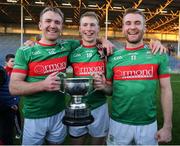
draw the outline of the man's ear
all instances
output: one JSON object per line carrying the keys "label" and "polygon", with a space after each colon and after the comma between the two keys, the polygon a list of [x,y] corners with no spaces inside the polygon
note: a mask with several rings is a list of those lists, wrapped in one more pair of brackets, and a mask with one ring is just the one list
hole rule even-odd
{"label": "man's ear", "polygon": [[81,36],[81,26],[79,26],[79,33]]}
{"label": "man's ear", "polygon": [[122,23],[122,34],[124,34],[124,25]]}
{"label": "man's ear", "polygon": [[41,22],[39,22],[39,26],[38,24],[39,28],[39,30],[43,30],[41,28]]}
{"label": "man's ear", "polygon": [[147,30],[146,25],[144,25],[144,34]]}
{"label": "man's ear", "polygon": [[62,34],[64,26],[64,24],[62,24],[60,30],[60,34]]}
{"label": "man's ear", "polygon": [[98,34],[100,31],[100,26],[98,24]]}

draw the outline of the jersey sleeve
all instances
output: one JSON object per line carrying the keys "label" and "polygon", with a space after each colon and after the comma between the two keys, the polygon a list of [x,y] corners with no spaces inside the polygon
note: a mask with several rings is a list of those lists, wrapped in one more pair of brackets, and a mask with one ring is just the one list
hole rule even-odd
{"label": "jersey sleeve", "polygon": [[71,51],[72,51],[78,47],[80,46],[80,41],[78,40],[68,39],[70,40],[66,40],[66,41],[71,49]]}
{"label": "jersey sleeve", "polygon": [[24,48],[20,48],[16,51],[15,60],[14,67],[13,68],[13,72],[27,74],[28,66],[28,59],[29,57],[25,55],[24,50]]}
{"label": "jersey sleeve", "polygon": [[163,78],[168,77],[170,76],[170,72],[169,59],[167,55],[168,54],[162,54],[164,55],[160,55],[160,64],[158,70],[159,78]]}
{"label": "jersey sleeve", "polygon": [[120,55],[119,52],[120,49],[116,48],[115,47],[112,55],[108,57],[108,60],[106,64],[106,78],[108,81],[112,81],[113,80],[113,76],[114,74],[113,69],[116,63],[116,60],[114,59],[115,57]]}
{"label": "jersey sleeve", "polygon": [[107,81],[112,81],[113,77],[113,72],[112,63],[108,58],[108,62],[106,64],[106,77]]}

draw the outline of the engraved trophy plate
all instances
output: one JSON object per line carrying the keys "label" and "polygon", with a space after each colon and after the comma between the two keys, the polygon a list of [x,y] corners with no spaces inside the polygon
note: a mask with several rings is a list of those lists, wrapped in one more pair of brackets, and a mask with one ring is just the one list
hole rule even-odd
{"label": "engraved trophy plate", "polygon": [[65,110],[65,115],[62,120],[65,125],[72,126],[82,126],[87,125],[93,122],[94,120],[94,119],[88,106],[85,102],[82,101],[82,97],[87,95],[93,92],[93,79],[89,78],[64,78],[62,79],[61,80],[61,87],[60,92],[67,94],[69,94],[71,97],[71,101],[70,103]]}

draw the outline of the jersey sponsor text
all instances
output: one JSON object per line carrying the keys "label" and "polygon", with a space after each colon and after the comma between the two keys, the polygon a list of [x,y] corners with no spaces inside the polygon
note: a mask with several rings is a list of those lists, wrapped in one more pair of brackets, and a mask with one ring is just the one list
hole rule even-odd
{"label": "jersey sponsor text", "polygon": [[123,66],[115,67],[114,70],[114,79],[117,80],[147,80],[147,79],[151,80],[158,79],[158,73],[157,75],[158,65],[156,64],[143,64],[139,65]]}
{"label": "jersey sponsor text", "polygon": [[50,73],[58,71],[64,71],[66,69],[67,63],[67,56],[63,56],[65,57],[58,58],[47,60],[36,62],[31,62],[29,65],[29,73],[28,71],[29,76],[38,76],[50,74]]}
{"label": "jersey sponsor text", "polygon": [[95,73],[103,73],[104,75],[105,69],[105,65],[103,61],[97,61],[99,62],[94,62],[78,63],[73,63],[72,68],[73,66],[73,71],[75,76],[88,76]]}

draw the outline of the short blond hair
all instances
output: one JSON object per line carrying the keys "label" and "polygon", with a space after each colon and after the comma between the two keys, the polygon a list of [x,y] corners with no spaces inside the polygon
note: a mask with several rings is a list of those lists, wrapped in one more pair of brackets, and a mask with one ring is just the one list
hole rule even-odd
{"label": "short blond hair", "polygon": [[80,20],[80,24],[82,19],[82,18],[87,17],[91,17],[96,19],[99,25],[99,20],[98,16],[95,12],[89,11],[87,12],[85,12],[85,13],[81,15]]}
{"label": "short blond hair", "polygon": [[40,14],[40,19],[41,21],[42,17],[46,12],[51,11],[55,13],[59,14],[63,21],[64,19],[64,15],[60,9],[55,7],[48,7],[44,8]]}

